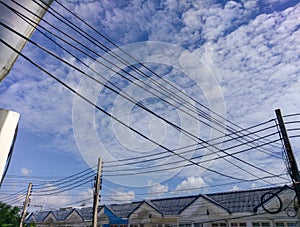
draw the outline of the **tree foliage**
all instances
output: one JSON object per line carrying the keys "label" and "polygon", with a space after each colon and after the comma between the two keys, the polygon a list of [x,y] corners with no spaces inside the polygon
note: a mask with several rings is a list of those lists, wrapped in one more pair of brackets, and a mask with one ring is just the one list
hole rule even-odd
{"label": "tree foliage", "polygon": [[17,207],[13,207],[7,204],[0,202],[0,227],[14,226],[18,226],[20,222],[21,217],[20,216],[20,209]]}

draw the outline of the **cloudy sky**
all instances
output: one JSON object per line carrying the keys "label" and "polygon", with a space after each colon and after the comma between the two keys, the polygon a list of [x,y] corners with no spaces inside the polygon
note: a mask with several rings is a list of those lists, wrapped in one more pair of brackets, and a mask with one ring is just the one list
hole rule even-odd
{"label": "cloudy sky", "polygon": [[[33,43],[28,42],[22,53],[49,73],[47,74],[20,56],[9,74],[0,84],[0,107],[21,113],[19,133],[8,175],[0,192],[4,198],[13,192],[25,189],[30,181],[52,191],[57,187],[53,181],[95,167],[99,155],[104,159],[102,201],[108,203],[141,200],[149,198],[256,188],[288,183],[286,176],[274,177],[285,173],[285,166],[282,157],[282,146],[278,138],[274,110],[280,108],[284,115],[300,112],[299,96],[300,82],[300,4],[296,0],[240,1],[166,1],[68,1],[63,7],[55,1],[31,38],[34,42],[55,54],[59,59],[43,51]],[[90,204],[92,178],[76,189],[42,197],[36,196],[32,198],[32,205],[43,205],[44,209],[69,205],[79,206],[73,201],[84,201]],[[56,77],[90,101],[89,104],[50,76]],[[295,139],[291,139],[297,158],[299,145]],[[90,27],[68,12],[64,7],[82,18]],[[297,117],[287,117],[286,121],[297,121]],[[299,127],[294,123],[287,126],[292,129]],[[59,14],[65,17],[60,20],[54,16]],[[239,130],[239,134],[226,135]],[[66,21],[72,22],[71,26],[65,25]],[[297,136],[297,130],[289,132]],[[72,28],[80,29],[81,35]],[[256,126],[248,130],[243,129]]]}

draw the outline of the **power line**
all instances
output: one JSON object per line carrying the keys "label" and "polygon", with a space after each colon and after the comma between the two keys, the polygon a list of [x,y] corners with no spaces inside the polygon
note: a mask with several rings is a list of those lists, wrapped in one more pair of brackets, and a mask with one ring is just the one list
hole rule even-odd
{"label": "power line", "polygon": [[79,93],[71,87],[61,80],[36,63],[25,55],[17,50],[5,41],[1,39],[0,41],[5,45],[17,53],[36,67],[61,84],[73,93],[97,109],[105,114],[118,122],[122,125],[128,128],[142,137],[148,140],[158,146],[183,159],[206,170],[219,175],[229,178],[239,180],[243,180],[240,178],[231,176],[221,173],[218,172],[209,168],[202,166],[176,153],[162,145],[158,143],[152,139],[144,135],[135,129],[127,125],[109,113],[92,102]]}
{"label": "power line", "polygon": [[[149,112],[155,116],[163,120],[172,126],[179,131],[183,132],[191,138],[190,136],[194,137],[195,139],[199,139],[201,142],[209,144],[205,141],[204,141],[188,132],[189,131],[184,130],[176,125],[165,119],[156,114],[155,113],[144,106],[137,103],[133,98],[134,103],[137,104],[143,109]],[[66,61],[65,61],[56,55],[52,53],[43,47],[34,42],[31,41],[31,43],[32,43],[43,50],[44,51],[53,56],[59,60],[64,62],[66,64],[89,77],[91,79],[99,83],[99,81],[98,81],[86,74],[76,67],[75,67],[71,65]],[[254,165],[247,162],[236,157],[232,156],[230,156],[240,161],[253,167]],[[238,165],[226,159],[224,160],[230,163],[234,166],[238,167]],[[106,87],[120,95],[120,93],[115,91],[116,90],[109,88],[111,87],[106,86]],[[241,170],[242,170],[249,173],[251,175],[253,175],[246,170],[241,168]],[[122,96],[125,98],[130,101],[128,97]],[[217,148],[211,145],[209,145],[217,149],[219,148]],[[43,6],[39,4],[42,8]],[[22,37],[24,38],[26,39],[26,37]],[[104,85],[104,84],[100,82],[100,83]],[[70,23],[72,22],[67,21]],[[31,40],[26,40],[28,41],[30,41]],[[7,27],[6,27],[6,28],[10,29]],[[224,152],[223,149],[222,152]]]}
{"label": "power line", "polygon": [[[91,36],[86,32],[79,28],[72,22],[67,19],[62,15],[59,13],[54,9],[49,6],[50,9],[62,18],[59,18],[51,12],[49,13],[59,20],[64,23],[72,29],[77,32],[91,42],[96,45],[98,44],[101,45],[101,49],[105,48],[104,51],[109,53],[110,54],[111,49],[107,47],[98,41],[98,40]],[[96,33],[102,36],[103,35],[89,25],[76,15],[65,7],[63,7],[69,11],[74,16],[79,19],[95,31],[96,31]],[[127,53],[125,52],[119,47],[115,44],[113,43],[109,40],[112,44],[120,49],[127,55],[134,59],[134,58]],[[172,95],[177,95],[176,93],[172,92],[171,91]],[[147,77],[147,75],[140,71],[139,72],[143,74]],[[127,65],[129,63],[123,59],[121,60],[124,60]],[[145,66],[137,61],[136,62],[138,63],[145,67]],[[155,72],[151,71],[153,73],[157,76],[158,76]],[[119,56],[113,55],[114,57],[118,57],[119,60]],[[107,40],[109,39],[106,37],[102,37],[104,38]],[[136,68],[135,68],[135,70],[140,70]],[[179,91],[182,93],[182,92],[180,89]],[[38,4],[35,0],[32,1],[36,2]],[[39,5],[42,7],[44,6]],[[192,99],[191,97],[188,98]],[[198,104],[202,105],[201,103]],[[185,92],[184,95],[186,95]],[[207,106],[206,109],[208,109]],[[68,23],[65,22],[67,21]]]}
{"label": "power line", "polygon": [[[127,56],[133,59],[137,63],[141,65],[141,66],[145,68],[153,74],[161,79],[162,79],[175,89],[178,92],[184,95],[185,96],[187,96],[187,94],[183,92],[175,86],[167,81],[162,77],[154,72],[154,71],[147,67],[142,63],[138,62],[135,58],[122,49],[119,45],[116,44],[107,37],[101,33],[92,26],[77,15],[66,7],[61,3],[57,0],[56,1],[57,3],[72,15],[103,38],[115,47],[122,51]],[[213,112],[208,108],[193,98],[189,96],[187,97],[197,103],[201,106],[208,110],[217,116],[235,126],[241,129],[243,129],[243,128],[225,118],[217,113]],[[59,15],[65,20],[73,25],[75,24],[69,21],[50,6],[48,7]],[[107,48],[108,51],[111,51],[111,49]],[[172,94],[177,95],[176,93],[172,92]],[[179,98],[181,98],[180,95]]]}
{"label": "power line", "polygon": [[[125,161],[131,161],[133,160],[146,158],[155,156],[159,156],[169,152],[165,151],[167,152],[161,152],[153,154],[149,154],[136,157],[133,157],[115,160],[111,161],[108,161],[105,163],[110,165],[108,166],[112,166],[111,164],[116,162],[119,163]],[[195,147],[195,149],[189,149],[191,150],[181,152],[180,154],[187,153],[196,150],[198,150],[206,148],[206,147],[197,148],[197,145],[199,145],[199,143],[195,143],[197,144],[193,144],[178,148],[172,150],[175,151],[182,150],[188,148]],[[268,121],[249,127],[246,129],[247,131],[270,122],[274,120],[273,119],[269,121]],[[235,139],[233,138],[232,138],[219,142],[214,143],[214,145],[218,145],[222,143],[223,144],[231,141]],[[273,127],[274,126],[269,126],[271,127],[268,127],[254,131],[253,133],[257,133]],[[208,141],[209,142],[210,142],[224,138],[223,137],[222,135],[221,137],[215,138]],[[281,159],[283,157],[268,153],[268,155]],[[162,156],[164,157],[159,157],[161,158],[170,157],[168,156]],[[225,138],[228,135],[224,135]],[[236,133],[232,133],[232,135],[234,134]],[[252,134],[252,131],[251,133],[248,134]]]}
{"label": "power line", "polygon": [[[194,165],[200,165],[200,163],[205,162],[207,161],[198,162],[194,162],[194,160],[192,163],[181,165],[173,167],[166,168],[154,170],[151,170],[139,172],[124,173],[106,174],[106,172],[102,175],[107,176],[123,176],[138,175],[148,173],[160,172],[170,170],[186,167]],[[269,172],[270,176],[271,177],[277,177],[280,176],[272,173],[271,175]],[[245,182],[254,180],[252,179],[243,179]],[[259,177],[255,179],[265,179]],[[146,167],[142,168],[140,169],[145,169]],[[278,139],[277,141],[276,139],[275,142],[280,140]],[[127,170],[123,170],[122,172],[126,171]],[[263,172],[268,172],[268,171],[263,170],[265,171]],[[237,179],[236,180],[238,179],[234,177],[233,179]],[[275,141],[273,141],[269,142],[271,143]],[[218,175],[222,175],[224,174],[220,174]],[[211,159],[210,161],[212,161]],[[195,163],[197,164],[194,164]]]}
{"label": "power line", "polygon": [[[1,22],[1,25],[9,29],[28,41],[40,48],[44,51],[58,59],[68,65],[82,73],[90,78],[90,76],[85,73],[81,70],[76,67],[73,66],[69,63],[51,52],[40,45],[28,39],[14,30],[10,28]],[[141,105],[138,105],[141,107],[157,117],[163,120],[171,125],[175,128],[180,131],[182,131],[191,136],[195,136],[185,130],[180,128],[176,125],[163,118],[157,114],[152,111]],[[255,167],[255,166],[249,163],[230,154],[223,150],[221,151],[225,153],[231,157],[232,157],[244,163],[253,167]],[[154,140],[147,137],[136,130],[134,129],[134,131],[138,133],[138,134],[159,146],[164,147],[155,141]],[[228,162],[246,172],[253,176],[253,174],[246,170],[240,167],[231,161],[224,159]],[[183,159],[187,161],[192,161],[183,156],[168,149],[170,152]],[[200,141],[207,144],[212,147],[217,149],[216,147],[204,141],[199,138]],[[133,128],[128,126],[122,122],[122,124],[129,128],[133,129]],[[194,162],[193,162],[194,165],[200,165]],[[216,173],[217,173],[217,172],[213,170],[209,170]],[[110,118],[111,117],[113,115],[109,114]],[[118,120],[119,124],[122,121]],[[263,171],[267,173],[269,172],[262,170]],[[218,173],[218,174],[222,175],[222,173]],[[204,167],[205,168],[208,170],[208,168]],[[115,92],[117,92],[116,91],[112,89]],[[109,88],[111,89],[112,88],[108,87]],[[129,100],[128,97],[127,100]],[[108,114],[106,111],[105,112]]]}
{"label": "power line", "polygon": [[33,191],[32,196],[41,196],[52,195],[68,191],[79,187],[91,182],[91,179],[86,179],[88,180],[82,180],[74,182],[76,183],[69,184],[69,185],[58,188],[51,189],[40,191],[36,191],[38,192]]}
{"label": "power line", "polygon": [[[184,131],[187,135],[196,137],[194,138],[196,139],[201,139],[193,135],[174,124],[163,118],[162,118],[156,114],[152,111],[141,105],[140,106],[140,107],[146,110],[155,116],[158,117],[171,125],[178,130],[182,132]],[[31,43],[32,43],[43,50],[55,57],[59,60],[72,67],[72,65],[66,61],[65,61],[56,55],[52,53],[40,45],[36,43],[31,41]],[[231,157],[232,157],[246,164],[254,166],[254,165],[251,164],[231,155]],[[86,75],[84,72],[79,69],[75,67],[73,67],[73,68]],[[205,141],[200,141],[207,144],[210,146],[216,148]],[[180,157],[178,153],[173,152],[173,154],[178,156],[179,157]],[[182,157],[180,158],[186,159],[185,157],[181,156]],[[236,166],[236,164],[232,163],[231,164]],[[5,26],[3,23],[2,26]],[[221,152],[224,152],[222,149]],[[110,88],[110,89],[112,88],[108,87],[106,88]],[[119,93],[117,92],[117,94],[121,94]],[[145,138],[148,139],[149,141],[149,138]],[[230,157],[230,154],[226,154],[229,155]],[[244,169],[241,170],[245,171]],[[127,100],[129,100],[128,97]],[[8,26],[7,28],[9,29]],[[141,134],[140,132],[139,135]],[[29,39],[28,41],[30,41]],[[135,101],[134,103],[136,103]],[[194,164],[196,164],[195,162]],[[152,141],[153,143],[153,140]]]}
{"label": "power line", "polygon": [[44,183],[35,187],[37,189],[41,189],[45,187],[45,186],[42,185],[47,185],[52,184],[50,185],[56,186],[72,182],[72,181],[80,179],[83,177],[89,177],[95,174],[94,170],[87,169],[79,173],[77,173],[73,175],[59,180],[47,182],[48,183]]}
{"label": "power line", "polygon": [[24,190],[21,190],[15,193],[9,195],[9,196],[2,198],[1,197],[1,201],[8,201],[14,199],[16,199],[16,197],[23,196],[25,196],[26,190],[27,189],[22,189]]}
{"label": "power line", "polygon": [[[153,156],[158,154],[153,154],[151,155],[145,155],[141,157],[132,158],[124,159],[131,162],[124,163],[120,163],[119,162],[124,161],[122,160],[113,161],[113,163],[118,162],[118,163],[119,164],[112,164],[112,162],[107,162],[107,168],[122,166],[125,166],[134,164],[138,164],[151,161],[155,161],[170,157],[167,155],[158,157],[139,161],[133,161],[131,160],[141,159],[141,158]],[[239,144],[225,148],[222,150],[228,151],[235,148],[246,145],[248,143],[253,141],[248,141],[241,144]],[[243,153],[245,152],[265,145],[269,145],[270,141],[269,143],[259,144],[261,145],[254,147],[256,148],[250,148],[252,147],[242,150],[238,151],[238,153],[230,153],[233,154]],[[204,157],[213,155],[220,152],[220,151],[210,153],[206,154],[201,154],[200,156],[192,157],[192,159],[202,158]],[[182,154],[198,150],[198,151],[208,147],[202,147],[200,148],[195,148],[185,151],[179,153]],[[275,132],[263,136],[255,140],[257,140],[258,141],[277,134],[277,132]],[[280,140],[278,139],[271,141],[271,143],[272,143]],[[225,155],[218,157],[226,157],[230,156],[226,154]],[[212,158],[211,160],[213,160],[218,159],[218,158]]]}

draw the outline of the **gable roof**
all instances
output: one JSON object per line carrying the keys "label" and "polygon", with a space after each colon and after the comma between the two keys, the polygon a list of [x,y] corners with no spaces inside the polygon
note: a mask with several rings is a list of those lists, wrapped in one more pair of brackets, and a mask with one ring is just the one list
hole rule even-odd
{"label": "gable roof", "polygon": [[74,209],[66,209],[64,210],[59,210],[49,211],[53,214],[57,221],[64,221],[69,215],[73,210]]}
{"label": "gable roof", "polygon": [[57,221],[57,220],[52,211],[49,211],[45,218],[44,217],[43,222],[48,222],[46,223],[50,222],[54,222]]}
{"label": "gable roof", "polygon": [[152,208],[153,209],[157,212],[161,214],[162,215],[164,214],[158,209],[157,208],[152,202],[151,200],[146,200],[148,201],[143,200],[145,201],[141,202],[140,203],[134,210],[132,210],[128,216],[128,217],[134,212],[140,208],[143,204],[145,204]]}
{"label": "gable roof", "polygon": [[227,211],[228,213],[232,213],[232,211],[227,207],[226,207],[222,204],[215,200],[214,200],[208,196],[206,195],[201,195],[202,198],[206,199],[206,200],[211,202],[213,204]]}
{"label": "gable roof", "polygon": [[34,216],[37,222],[43,222],[47,215],[48,215],[49,211],[44,211],[42,212],[37,212],[33,213]]}
{"label": "gable roof", "polygon": [[84,220],[91,220],[93,216],[93,208],[91,207],[85,207],[83,208],[76,208],[77,211],[83,219]]}
{"label": "gable roof", "polygon": [[[269,198],[264,198],[264,203],[266,203],[270,201],[275,197],[279,195],[279,194],[287,189],[295,191],[294,190],[294,189],[290,187],[285,185],[286,186],[282,187],[275,191],[267,191],[263,194],[261,195],[261,200],[266,193],[270,193],[271,196],[267,197]],[[256,206],[253,209],[254,212],[257,212],[258,208],[262,206],[262,200],[261,201],[260,199],[260,203]]]}
{"label": "gable roof", "polygon": [[73,208],[70,213],[69,213],[65,219],[67,219],[71,217],[71,215],[76,214],[77,214],[80,219],[83,220],[82,216],[81,215],[78,211],[77,209]]}
{"label": "gable roof", "polygon": [[[75,208],[75,209],[82,218],[82,219],[86,221],[88,220],[92,220],[93,216],[93,208],[91,207],[84,207],[82,208]],[[98,212],[105,206],[98,206],[98,211],[96,212]]]}
{"label": "gable roof", "polygon": [[197,196],[186,196],[182,197],[175,197],[171,198],[159,199],[151,200],[152,203],[156,208],[158,210],[164,215],[174,215],[178,214],[196,199],[199,197]]}
{"label": "gable roof", "polygon": [[278,192],[283,190],[287,188],[287,186],[280,187],[268,188],[258,189],[243,191],[236,191],[220,193],[210,194],[205,195],[220,204],[231,212],[253,212],[255,208],[256,207],[260,205],[262,195],[268,192],[278,193]]}
{"label": "gable roof", "polygon": [[[188,196],[174,197],[169,198],[155,199],[144,201],[121,204],[113,204],[101,206],[98,207],[98,212],[104,208],[111,212],[115,217],[125,219],[129,218],[129,216],[143,204],[147,204],[158,212],[163,215],[177,215],[184,211],[184,210],[198,199],[203,198],[207,200],[211,203],[226,210],[230,213],[245,212],[256,212],[261,205],[261,197],[266,193],[271,192],[271,194],[277,195],[287,189],[295,190],[287,185],[270,188],[256,189],[252,190],[236,191],[217,193],[207,194],[203,195],[201,194]],[[63,210],[37,212],[33,213],[26,218],[27,223],[34,218],[37,223],[41,223],[51,214],[59,221],[65,220],[71,212],[75,210],[81,216],[83,220],[92,220],[93,211],[92,207],[87,207],[83,208],[78,208]],[[270,196],[269,200],[274,197]]]}
{"label": "gable roof", "polygon": [[142,202],[131,202],[133,203],[119,204],[111,204],[106,206],[115,216],[123,218],[128,218],[129,216]]}

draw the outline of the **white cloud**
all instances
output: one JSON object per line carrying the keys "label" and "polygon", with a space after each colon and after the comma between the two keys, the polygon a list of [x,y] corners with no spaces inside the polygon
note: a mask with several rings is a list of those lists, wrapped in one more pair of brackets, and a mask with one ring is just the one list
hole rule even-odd
{"label": "white cloud", "polygon": [[189,192],[192,191],[200,191],[202,187],[203,187],[207,186],[203,179],[201,177],[197,177],[191,176],[184,180],[176,187],[175,192],[178,191],[185,191],[185,190]]}
{"label": "white cloud", "polygon": [[232,191],[239,191],[243,189],[241,188],[236,185],[234,185],[231,190]]}
{"label": "white cloud", "polygon": [[119,203],[126,203],[133,202],[131,201],[135,198],[135,194],[134,191],[122,192],[124,191],[119,191],[117,192],[116,192],[110,197],[114,200]]}
{"label": "white cloud", "polygon": [[155,198],[159,197],[165,193],[167,193],[169,189],[168,185],[166,184],[161,184],[157,183],[157,184],[152,185],[148,191],[149,194],[150,192],[151,196],[149,197],[155,197],[153,198],[157,197]]}
{"label": "white cloud", "polygon": [[183,17],[183,22],[188,28],[195,29],[199,29],[203,26],[201,22],[201,17],[202,13],[194,9],[190,9],[190,10],[184,13],[182,17]]}
{"label": "white cloud", "polygon": [[[93,189],[89,189],[82,191],[77,192],[71,191],[67,191],[59,193],[51,194],[51,190],[55,191],[59,189],[58,187],[54,186],[51,184],[47,184],[43,190],[46,191],[48,190],[48,193],[39,191],[33,187],[33,192],[31,198],[31,207],[32,211],[38,209],[35,207],[41,207],[39,208],[43,210],[52,209],[56,209],[64,207],[71,207],[90,206],[91,208],[93,201]],[[42,196],[35,196],[35,193],[43,193],[46,195]],[[76,196],[71,196],[71,194],[76,194]]]}
{"label": "white cloud", "polygon": [[21,172],[24,176],[28,176],[33,172],[25,167],[24,166],[21,170]]}
{"label": "white cloud", "polygon": [[[31,204],[32,206],[37,205],[41,205],[43,208],[43,210],[51,209],[55,209],[60,208],[65,206],[71,202],[71,196],[70,198],[68,191],[64,192],[52,194],[45,192],[43,193],[46,195],[42,196],[34,196],[35,191],[36,192],[38,193],[39,192],[33,188],[33,192],[31,198]],[[45,187],[44,191],[54,190],[54,191],[58,189],[58,187],[54,186],[51,184],[46,184]]]}
{"label": "white cloud", "polygon": [[89,206],[91,207],[93,203],[93,189],[87,189],[87,190],[79,192],[75,202],[77,203],[77,206]]}
{"label": "white cloud", "polygon": [[[299,28],[300,3],[281,11],[262,11],[265,7],[274,9],[278,6],[282,6],[282,0],[269,0],[262,8],[258,6],[259,1],[236,2],[231,0],[220,3],[208,0],[195,2],[181,1],[166,1],[160,4],[150,0],[142,3],[137,1],[123,2],[106,1],[86,2],[82,1],[78,4],[68,3],[72,10],[93,24],[119,44],[134,42],[142,40],[157,40],[175,43],[191,50],[202,59],[216,76],[224,94],[229,118],[240,125],[247,126],[256,124],[274,117],[274,109],[280,107],[287,113],[294,112],[299,108],[300,73],[299,68],[300,33]],[[34,134],[51,138],[51,143],[44,146],[54,146],[67,151],[76,150],[71,121],[73,95],[59,84],[23,61],[19,59],[12,72],[5,80],[5,85],[0,88],[0,100],[1,106],[21,113],[21,127]],[[110,148],[111,155],[114,151],[117,157],[137,157],[137,153],[125,148],[112,138],[113,130],[108,125],[111,119],[105,118],[97,112],[96,120],[99,137],[105,146]],[[166,127],[142,112],[132,108],[130,123],[140,131],[157,139],[164,139]],[[75,85],[79,78],[75,78],[77,74],[48,58],[29,46],[23,50],[33,59],[40,60],[41,64],[60,76],[70,84]],[[208,172],[203,173],[198,167],[185,168],[178,176],[189,177],[177,186],[178,190],[206,185],[208,181],[218,177]],[[238,157],[267,170],[273,170],[276,165],[278,173],[284,169],[282,161],[271,158],[257,150],[251,154],[241,153]],[[225,161],[218,158],[210,168],[230,175],[244,177],[249,175]],[[181,72],[166,74],[166,78],[172,78],[194,95],[200,93],[191,86],[190,81],[183,77]],[[116,96],[109,92],[103,92],[99,97],[98,103],[110,111]],[[173,122],[177,122],[177,114],[162,106],[152,107],[155,111]],[[113,195],[130,202],[135,196],[133,191],[119,192]],[[170,140],[164,141],[166,146],[171,147],[179,141],[174,131],[169,131]],[[260,171],[241,163],[241,167],[260,177]],[[169,181],[168,185],[157,184],[156,191],[161,192],[168,192]],[[62,56],[73,64],[77,65],[72,57]],[[94,151],[100,149],[94,143],[88,148]],[[157,68],[159,74],[165,75],[165,68]],[[88,141],[87,135],[89,131],[82,131],[83,137]],[[36,31],[32,39],[41,39]],[[206,98],[199,95],[198,99],[204,102]],[[130,133],[124,133],[123,140],[127,138]],[[138,178],[131,178],[128,182],[135,182]],[[166,163],[157,161],[150,164],[164,164]],[[145,150],[149,147],[138,146]],[[84,61],[91,63],[93,61],[84,59]],[[122,113],[123,108],[116,110]],[[80,116],[80,121],[86,116]],[[126,87],[124,82],[122,88]]]}
{"label": "white cloud", "polygon": [[[297,67],[299,60],[294,50],[299,50],[300,44],[298,37],[299,30],[296,29],[297,24],[295,18],[300,16],[300,6],[298,5],[280,13],[268,14],[263,14],[257,17],[248,24],[237,29],[227,36],[219,39],[218,43],[214,45],[215,52],[213,56],[213,61],[220,74],[224,85],[224,93],[228,112],[235,121],[246,123],[244,118],[251,119],[247,124],[252,124],[273,116],[274,106],[281,106],[289,109],[290,102],[282,102],[282,94],[292,97],[297,97],[294,91],[294,86],[299,83],[292,82],[300,72]],[[250,116],[256,115],[255,119]],[[284,85],[284,93],[282,89]],[[261,106],[265,106],[262,110]]]}

